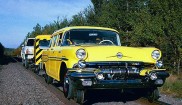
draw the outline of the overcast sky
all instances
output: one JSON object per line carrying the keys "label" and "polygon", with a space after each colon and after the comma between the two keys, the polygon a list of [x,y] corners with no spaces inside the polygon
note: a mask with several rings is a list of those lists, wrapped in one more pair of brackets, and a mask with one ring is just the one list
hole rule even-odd
{"label": "overcast sky", "polygon": [[3,45],[4,47],[9,48],[17,48],[21,43],[24,39],[27,34],[27,33],[32,31],[34,26],[38,23],[42,26],[46,24],[52,23],[55,19],[56,21],[58,16],[59,18],[64,17],[70,18],[74,15],[83,10],[90,5],[91,5],[91,1],[89,0],[0,0],[0,41]]}

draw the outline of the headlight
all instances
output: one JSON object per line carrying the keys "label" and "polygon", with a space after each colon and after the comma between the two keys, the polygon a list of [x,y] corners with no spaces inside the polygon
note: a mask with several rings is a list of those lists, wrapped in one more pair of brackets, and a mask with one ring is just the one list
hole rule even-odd
{"label": "headlight", "polygon": [[78,67],[81,68],[85,68],[86,66],[86,65],[85,61],[79,60],[78,63]]}
{"label": "headlight", "polygon": [[79,49],[76,51],[76,55],[78,59],[85,59],[86,55],[86,53],[84,49]]}
{"label": "headlight", "polygon": [[154,50],[152,53],[152,58],[156,60],[158,60],[160,57],[161,56],[159,51],[158,50]]}
{"label": "headlight", "polygon": [[156,64],[157,67],[160,68],[163,66],[163,62],[161,61],[157,61]]}

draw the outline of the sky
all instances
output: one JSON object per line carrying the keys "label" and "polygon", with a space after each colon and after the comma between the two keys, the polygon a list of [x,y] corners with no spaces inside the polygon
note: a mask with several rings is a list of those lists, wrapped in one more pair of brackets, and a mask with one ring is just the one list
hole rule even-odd
{"label": "sky", "polygon": [[37,23],[39,23],[42,27],[46,25],[47,24],[51,23],[59,17],[60,19],[65,17],[69,19],[74,15],[82,11],[90,5],[92,5],[91,1],[89,0],[0,0],[0,41],[4,47],[9,48],[16,48],[22,43],[26,36],[28,32],[32,32]]}

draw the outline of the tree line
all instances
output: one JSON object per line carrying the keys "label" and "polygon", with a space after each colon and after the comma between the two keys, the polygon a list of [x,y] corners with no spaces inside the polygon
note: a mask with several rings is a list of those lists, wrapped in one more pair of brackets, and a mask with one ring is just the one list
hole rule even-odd
{"label": "tree line", "polygon": [[[41,27],[38,23],[34,28],[33,26],[33,31],[28,33],[25,39],[29,37],[34,37],[40,34],[52,34],[54,31],[64,27],[71,26],[79,26],[77,25],[85,26],[89,25],[90,26],[99,26],[113,28],[120,32],[121,41],[122,45],[126,46],[143,47],[157,47],[162,51],[163,57],[162,59],[165,65],[165,67],[174,72],[179,73],[180,71],[181,62],[182,54],[181,56],[182,50],[182,42],[181,44],[182,38],[182,4],[181,0],[91,0],[93,5],[86,8],[82,11],[72,17],[72,20],[65,17],[59,17],[51,23]],[[20,45],[18,49],[20,50]],[[24,40],[22,43],[23,44]]]}

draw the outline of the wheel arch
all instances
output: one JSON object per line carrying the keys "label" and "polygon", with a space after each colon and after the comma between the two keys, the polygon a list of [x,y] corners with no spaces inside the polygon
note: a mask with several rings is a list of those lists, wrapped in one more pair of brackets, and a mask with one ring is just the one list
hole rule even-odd
{"label": "wheel arch", "polygon": [[65,62],[62,62],[60,68],[59,76],[60,82],[63,82],[64,81],[64,77],[67,72],[67,66]]}
{"label": "wheel arch", "polygon": [[42,70],[47,74],[49,74],[48,69],[46,69],[46,63],[44,61],[42,64]]}
{"label": "wheel arch", "polygon": [[46,64],[44,63],[42,63],[42,68],[46,73]]}

